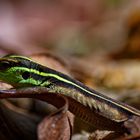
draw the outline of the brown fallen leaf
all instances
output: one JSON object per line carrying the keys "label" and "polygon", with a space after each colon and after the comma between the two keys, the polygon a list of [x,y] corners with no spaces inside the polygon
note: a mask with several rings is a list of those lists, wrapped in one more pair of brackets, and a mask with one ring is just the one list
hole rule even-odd
{"label": "brown fallen leaf", "polygon": [[[8,90],[2,95],[1,93],[0,97],[1,99],[4,98],[10,98],[8,97],[15,98],[23,98],[21,97],[35,98],[40,100],[49,102],[49,103],[53,102],[53,106],[54,105],[59,108],[61,108],[53,115],[52,115],[46,119],[40,124],[39,131],[38,130],[39,139],[43,140],[49,137],[49,140],[59,139],[58,138],[59,135],[60,137],[60,139],[68,140],[71,138],[72,132],[73,120],[73,116],[71,115],[67,112],[68,108],[68,103],[67,99],[64,98],[66,97],[56,95],[54,94],[47,93],[43,94],[31,94],[36,92],[37,93],[42,92],[44,88],[41,88],[37,91],[38,90],[33,90],[33,88],[29,88],[28,90],[25,89],[23,94],[22,95],[22,90],[18,90],[21,91],[20,94],[18,91],[17,94],[15,94],[13,93],[16,93],[14,89],[12,93],[9,89],[9,93],[8,94]],[[56,127],[52,127],[52,130],[50,131],[48,131],[48,129],[50,130],[52,125]],[[57,133],[57,137],[54,136],[54,131],[56,136]],[[64,135],[64,132],[66,132],[66,135]],[[40,90],[42,89],[42,91]],[[45,120],[45,124],[44,122]],[[47,131],[47,134],[46,132]]]}
{"label": "brown fallen leaf", "polygon": [[47,117],[39,124],[38,131],[38,139],[41,140],[70,140],[72,135],[72,125],[70,119],[72,117],[72,113],[71,115],[69,111],[68,113],[66,106],[58,110],[57,111],[57,112]]}

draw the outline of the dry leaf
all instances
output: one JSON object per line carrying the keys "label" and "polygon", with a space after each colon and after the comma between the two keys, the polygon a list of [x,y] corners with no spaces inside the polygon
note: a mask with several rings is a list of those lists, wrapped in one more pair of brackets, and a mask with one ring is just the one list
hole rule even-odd
{"label": "dry leaf", "polygon": [[[46,119],[42,122],[40,127],[39,128],[38,134],[40,139],[45,139],[48,137],[49,137],[50,140],[52,136],[52,139],[57,138],[57,140],[59,135],[60,137],[60,139],[69,140],[72,134],[73,118],[73,116],[72,116],[67,112],[68,108],[68,103],[67,99],[62,96],[60,96],[56,94],[48,93],[46,92],[46,88],[40,88],[36,89],[32,88],[27,88],[29,89],[17,90],[17,93],[14,89],[10,91],[11,90],[4,91],[2,92],[6,94],[0,94],[0,98],[10,98],[8,97],[15,98],[21,98],[23,97],[34,98],[51,103],[52,104],[59,108],[61,108],[53,115],[52,115]],[[54,126],[50,132],[49,130],[48,132],[48,128],[50,130],[51,128],[51,126]],[[35,93],[43,93],[41,94],[33,94]],[[56,134],[56,135],[54,136],[53,132],[54,133]],[[64,136],[64,132],[65,130],[65,134]],[[54,137],[56,136],[57,135],[57,137]],[[44,122],[45,120],[45,124]],[[51,125],[49,124],[53,124]],[[45,132],[47,131],[47,133]],[[47,137],[46,136],[47,134]]]}
{"label": "dry leaf", "polygon": [[70,117],[66,109],[62,108],[64,109],[59,110],[55,113],[45,118],[40,124],[38,130],[38,134],[39,140],[70,140],[70,139],[72,135],[72,131],[71,124],[69,118]]}

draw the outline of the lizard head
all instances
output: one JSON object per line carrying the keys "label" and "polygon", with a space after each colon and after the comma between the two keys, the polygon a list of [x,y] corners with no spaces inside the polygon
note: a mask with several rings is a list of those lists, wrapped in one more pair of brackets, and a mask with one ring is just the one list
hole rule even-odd
{"label": "lizard head", "polygon": [[14,55],[8,55],[1,58],[0,59],[0,80],[4,82],[8,83],[15,87],[23,87],[36,86],[40,85],[43,79],[40,79],[40,73],[39,68],[44,67],[32,61],[30,58],[22,56]]}

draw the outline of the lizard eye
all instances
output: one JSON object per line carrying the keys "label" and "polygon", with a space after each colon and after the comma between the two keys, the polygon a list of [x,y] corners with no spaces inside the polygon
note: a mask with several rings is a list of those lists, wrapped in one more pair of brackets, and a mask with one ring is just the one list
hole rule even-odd
{"label": "lizard eye", "polygon": [[0,64],[0,70],[4,70],[8,69],[11,65],[10,62],[6,61],[1,61]]}
{"label": "lizard eye", "polygon": [[29,78],[30,77],[30,73],[28,72],[24,72],[22,75],[22,76],[25,80]]}

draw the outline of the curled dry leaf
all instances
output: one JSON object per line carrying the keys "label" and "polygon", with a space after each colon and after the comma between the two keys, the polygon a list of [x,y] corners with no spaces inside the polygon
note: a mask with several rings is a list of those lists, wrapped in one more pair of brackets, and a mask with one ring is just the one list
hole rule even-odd
{"label": "curled dry leaf", "polygon": [[38,134],[39,140],[70,140],[70,139],[72,135],[72,125],[70,120],[72,119],[72,113],[71,115],[69,111],[68,113],[66,106],[64,106],[64,107],[56,111],[58,112],[54,113],[51,115],[45,118],[39,125],[38,130]]}
{"label": "curled dry leaf", "polygon": [[[50,140],[53,139],[53,140],[56,138],[57,140],[60,135],[60,139],[69,140],[71,136],[72,132],[73,116],[71,115],[67,112],[68,108],[68,101],[63,96],[59,96],[51,93],[47,93],[46,88],[29,88],[27,89],[22,89],[18,90],[12,89],[14,90],[1,91],[0,97],[1,99],[4,98],[21,98],[23,97],[34,98],[51,103],[52,104],[59,108],[60,108],[57,112],[47,118],[47,122],[46,119],[40,124],[39,131],[38,130],[39,139],[44,140],[45,140],[49,137]],[[43,93],[41,94],[34,94],[36,93]],[[64,134],[65,131],[65,136]],[[45,124],[44,122],[45,120]],[[46,132],[47,130],[47,134]],[[54,134],[55,132],[55,136]],[[49,131],[50,130],[52,131]]]}

